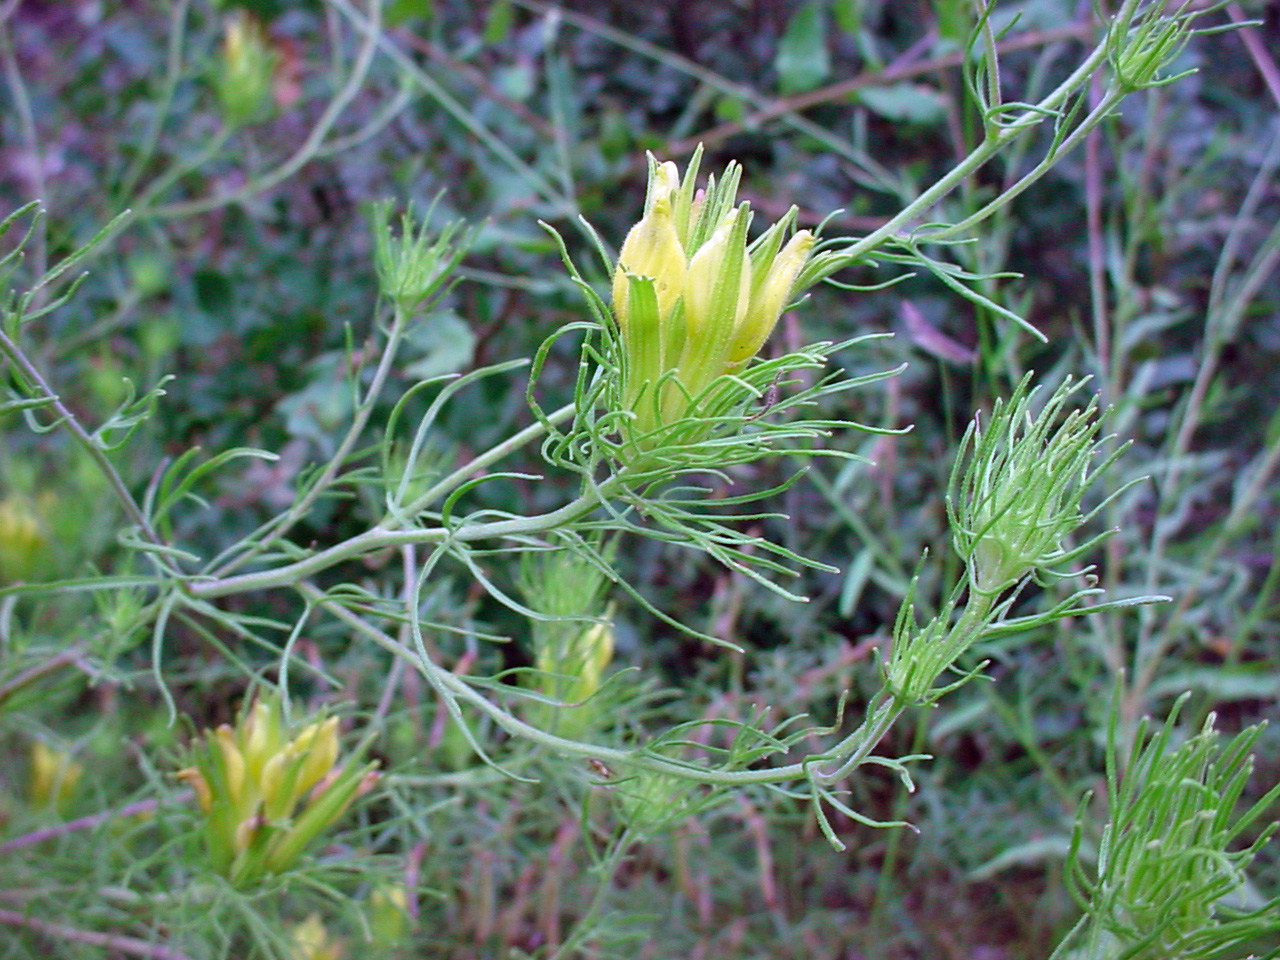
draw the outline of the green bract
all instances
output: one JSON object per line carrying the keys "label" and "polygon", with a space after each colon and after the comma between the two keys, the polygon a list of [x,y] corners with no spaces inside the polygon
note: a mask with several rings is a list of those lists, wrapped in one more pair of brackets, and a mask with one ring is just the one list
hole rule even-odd
{"label": "green bract", "polygon": [[238,127],[257,118],[270,102],[272,80],[277,58],[260,23],[242,11],[237,11],[228,17],[225,27],[223,57],[220,71],[215,79],[216,90],[225,121],[229,127]]}
{"label": "green bract", "polygon": [[1242,803],[1263,724],[1252,726],[1223,742],[1210,713],[1199,732],[1177,743],[1176,720],[1188,697],[1182,696],[1159,731],[1148,740],[1148,721],[1140,723],[1129,756],[1121,756],[1114,719],[1109,732],[1107,794],[1110,816],[1098,842],[1096,870],[1086,871],[1080,864],[1084,821],[1078,822],[1073,841],[1068,876],[1086,912],[1076,932],[1083,932],[1081,947],[1067,956],[1080,960],[1174,960],[1178,958],[1224,956],[1223,950],[1247,944],[1267,931],[1280,907],[1280,898],[1263,901],[1251,887],[1245,869],[1277,830],[1277,822],[1259,823],[1280,796],[1279,784],[1247,808]]}
{"label": "green bract", "polygon": [[411,206],[401,215],[399,233],[394,233],[388,222],[390,202],[379,202],[373,209],[374,260],[382,293],[404,312],[410,312],[449,287],[454,280],[453,270],[470,245],[470,236],[466,234],[460,221],[454,221],[437,234],[428,227],[435,204],[420,219],[415,217]]}
{"label": "green bract", "polygon": [[1032,411],[1039,389],[1032,390],[1029,376],[1024,378],[1008,401],[996,400],[987,428],[975,417],[962,440],[951,481],[947,504],[956,551],[967,561],[970,588],[986,596],[1001,592],[1029,574],[1043,574],[1088,553],[1105,534],[1073,546],[1066,546],[1067,539],[1088,519],[1080,505],[1095,476],[1111,464],[1122,448],[1102,458],[1096,399],[1058,419],[1068,399],[1083,384],[1069,380],[1051,395],[1037,414]]}

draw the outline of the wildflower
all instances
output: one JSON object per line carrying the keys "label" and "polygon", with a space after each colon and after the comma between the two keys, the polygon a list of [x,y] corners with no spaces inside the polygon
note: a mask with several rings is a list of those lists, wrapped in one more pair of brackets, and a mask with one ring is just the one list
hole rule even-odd
{"label": "wildflower", "polygon": [[734,204],[741,168],[731,162],[719,181],[710,176],[705,190],[694,191],[701,153],[697,152],[682,180],[675,163],[651,161],[644,216],[630,230],[620,251],[612,282],[613,310],[621,340],[625,407],[635,415],[628,432],[642,448],[661,442],[653,433],[686,417],[704,412],[709,388],[721,377],[741,371],[762,347],[792,296],[815,242],[812,232],[802,229],[783,244],[798,215],[795,206],[753,243],[746,240],[752,216],[748,203]]}
{"label": "wildflower", "polygon": [[335,939],[330,936],[319,914],[313,912],[303,921],[292,928],[294,960],[340,960],[344,955],[341,941]]}
{"label": "wildflower", "polygon": [[31,743],[29,756],[30,766],[30,777],[28,783],[28,798],[33,807],[41,808],[50,807],[64,808],[70,801],[83,770],[82,766],[73,760],[68,752],[52,748],[39,739]]}
{"label": "wildflower", "polygon": [[567,644],[544,643],[538,651],[537,669],[542,672],[560,678],[562,682],[552,683],[553,690],[546,691],[567,702],[578,703],[590,698],[599,688],[602,672],[612,659],[614,644],[613,629],[608,623],[598,623],[584,629],[577,630]]}
{"label": "wildflower", "polygon": [[206,838],[213,869],[242,884],[289,868],[317,835],[334,823],[355,797],[369,790],[376,779],[375,763],[362,768],[337,764],[339,749],[336,716],[313,722],[290,738],[277,701],[256,700],[235,728],[225,724],[206,732],[203,742],[196,747],[193,765],[177,772],[177,777],[191,786],[206,820]]}
{"label": "wildflower", "polygon": [[0,585],[25,580],[32,576],[37,567],[46,543],[37,514],[25,498],[11,496],[0,501]]}
{"label": "wildflower", "polygon": [[214,83],[226,123],[231,127],[236,127],[253,120],[266,105],[271,88],[276,56],[261,25],[247,14],[239,11],[227,18],[225,27],[222,65]]}

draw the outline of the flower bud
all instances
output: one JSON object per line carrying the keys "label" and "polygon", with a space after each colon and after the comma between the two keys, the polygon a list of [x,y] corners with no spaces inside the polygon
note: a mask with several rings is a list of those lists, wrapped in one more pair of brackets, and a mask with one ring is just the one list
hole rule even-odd
{"label": "flower bud", "polygon": [[335,766],[339,751],[337,717],[329,717],[321,723],[313,724],[304,730],[290,745],[291,752],[303,758],[294,790],[296,796],[300,796],[321,780]]}
{"label": "flower bud", "polygon": [[28,783],[28,797],[33,807],[64,807],[70,800],[83,771],[81,765],[73,760],[68,752],[51,748],[44,741],[36,740],[31,743],[29,756],[30,764],[30,777]]}
{"label": "flower bud", "polygon": [[25,580],[31,577],[36,570],[40,556],[46,544],[37,515],[32,506],[23,498],[12,496],[0,501],[0,585]]}
{"label": "flower bud", "polygon": [[657,304],[657,323],[667,318],[684,289],[686,268],[684,253],[676,231],[669,191],[661,191],[655,198],[649,211],[629,232],[621,249],[613,281],[614,308],[620,326],[625,332],[631,324],[631,301],[630,276],[644,277],[652,281]]}
{"label": "flower bud", "polygon": [[393,229],[389,220],[391,204],[384,201],[373,205],[372,212],[375,265],[382,292],[405,313],[423,308],[424,303],[448,288],[454,275],[453,270],[470,245],[472,237],[462,221],[453,221],[437,233],[430,225],[435,203],[420,217],[415,214],[411,205],[401,216],[398,231]]}
{"label": "flower bud", "polygon": [[246,778],[256,781],[260,779],[267,760],[278,751],[280,738],[279,723],[266,703],[258,699],[252,706],[247,722],[241,734]]}
{"label": "flower bud", "polygon": [[215,80],[218,97],[227,125],[234,127],[253,121],[268,103],[276,59],[275,54],[261,25],[246,14],[239,12],[229,17],[225,25],[222,68]]}
{"label": "flower bud", "polygon": [[243,755],[235,741],[235,732],[227,725],[223,724],[216,729],[215,735],[221,756],[222,781],[232,802],[238,804],[245,793],[245,764]]}
{"label": "flower bud", "polygon": [[745,317],[737,326],[726,358],[730,365],[743,363],[758,352],[773,329],[791,297],[795,281],[807,261],[815,241],[811,231],[801,230],[794,235],[773,261],[758,288],[752,293],[750,305]]}
{"label": "flower bud", "polygon": [[687,344],[717,339],[730,331],[735,331],[745,316],[750,302],[751,278],[750,263],[738,238],[738,222],[743,210],[735,209],[722,220],[709,240],[699,249],[690,262],[686,281],[685,300],[687,331]]}

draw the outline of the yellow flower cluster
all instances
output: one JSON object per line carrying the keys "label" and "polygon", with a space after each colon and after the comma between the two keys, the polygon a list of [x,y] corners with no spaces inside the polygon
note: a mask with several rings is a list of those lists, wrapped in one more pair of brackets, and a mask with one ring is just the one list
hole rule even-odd
{"label": "yellow flower cluster", "polygon": [[746,238],[752,215],[747,202],[734,206],[740,168],[731,163],[719,183],[711,176],[705,190],[694,191],[700,154],[697,154],[682,181],[676,163],[652,161],[644,215],[629,231],[620,252],[612,283],[614,313],[622,340],[626,406],[636,415],[630,433],[643,448],[659,441],[645,436],[688,415],[699,413],[704,391],[723,375],[739,372],[760,350],[796,291],[795,286],[816,241],[810,230],[799,230],[783,244],[797,217],[795,207],[749,245]]}
{"label": "yellow flower cluster", "polygon": [[278,702],[258,699],[234,728],[225,724],[209,732],[195,748],[194,763],[175,775],[193,788],[206,820],[206,840],[214,869],[241,884],[288,869],[317,835],[334,823],[356,796],[370,789],[376,780],[375,763],[364,767],[337,765],[339,748],[336,716],[312,723],[290,738]]}

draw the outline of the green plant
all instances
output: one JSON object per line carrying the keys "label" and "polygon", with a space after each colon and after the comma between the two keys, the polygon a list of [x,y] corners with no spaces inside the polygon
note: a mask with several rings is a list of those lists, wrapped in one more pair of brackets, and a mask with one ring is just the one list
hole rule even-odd
{"label": "green plant", "polygon": [[[966,100],[951,168],[892,177],[858,145],[785,115],[898,205],[849,237],[842,216],[736,199],[745,170],[732,160],[701,189],[699,147],[684,172],[650,154],[646,203],[635,225],[576,215],[591,198],[568,54],[547,39],[547,101],[555,135],[521,152],[537,114],[495,133],[404,51],[382,17],[406,17],[405,5],[327,3],[337,68],[312,77],[305,109],[289,113],[291,47],[253,21],[179,0],[142,133],[90,213],[18,205],[4,224],[5,486],[0,532],[0,708],[40,744],[44,724],[76,728],[63,771],[120,763],[109,743],[137,736],[136,792],[62,823],[55,805],[6,801],[0,855],[35,847],[48,857],[1,867],[11,901],[0,913],[24,957],[48,944],[161,957],[325,954],[362,942],[408,955],[635,955],[642,908],[619,905],[616,878],[673,876],[679,900],[711,904],[710,882],[689,865],[691,844],[732,864],[743,824],[754,840],[766,900],[771,824],[799,837],[777,853],[802,872],[846,849],[861,827],[897,826],[956,799],[929,771],[923,708],[941,707],[943,737],[989,702],[1061,800],[1078,795],[1043,752],[1040,718],[970,680],[1007,671],[1032,639],[1109,628],[1109,637],[1065,656],[1076,708],[1100,727],[1098,674],[1109,669],[1121,706],[1111,725],[1113,825],[1173,802],[1163,762],[1239,792],[1256,730],[1219,753],[1206,728],[1183,754],[1158,737],[1118,780],[1115,755],[1140,748],[1174,633],[1156,630],[1152,604],[1177,591],[1164,576],[1128,587],[1117,545],[1145,532],[1129,512],[1142,489],[1100,408],[1062,363],[1036,389],[1021,352],[1049,338],[1025,319],[1002,285],[1018,199],[1113,122],[1125,97],[1168,89],[1205,11],[1125,0],[1097,22],[1098,39],[1071,68],[1033,75],[1026,103],[1007,98],[1004,10],[980,3],[959,57]],[[899,391],[900,357],[874,333],[840,334],[834,319],[809,343],[780,317],[808,296],[822,316],[834,291],[914,290],[923,277],[974,309],[990,406],[957,441],[871,481],[865,466],[906,432],[868,385]],[[372,236],[350,242],[342,284],[303,269],[261,199],[398,124],[417,137],[417,96],[465,126],[474,174],[428,207],[372,205]],[[1122,825],[1101,834],[1097,881],[1079,865],[1091,829],[1082,815],[1071,871],[1088,896],[1078,935],[1092,957],[1149,949],[1145,850]],[[332,720],[289,737],[274,705],[245,708],[234,732],[231,701],[262,683],[279,690],[282,711],[313,714],[308,699],[350,699],[387,774],[342,820],[366,772],[349,763],[331,784],[316,779],[339,752]],[[1159,901],[1163,951],[1277,935],[1273,910],[1219,922],[1218,888],[1190,886]],[[775,61],[783,91],[802,97],[823,79],[795,66],[827,24],[821,4],[798,9]],[[1217,856],[1236,887],[1266,836],[1237,855],[1226,827],[1207,840],[1179,820],[1161,857]],[[211,222],[228,228],[217,255],[244,259],[224,273],[211,256],[185,288],[157,264],[188,255]],[[848,653],[818,617],[852,619],[866,590],[889,632]],[[1159,481],[1175,489],[1215,363],[1203,365]],[[658,936],[662,955],[749,948],[712,942],[712,908]],[[1276,244],[1265,241],[1222,316],[1211,351],[1262,285]],[[701,79],[701,102],[756,96],[626,37],[617,42]],[[932,474],[935,463],[953,464],[946,491],[918,482],[932,508],[896,516],[894,485]],[[37,493],[100,510],[104,490],[112,509],[55,536]],[[525,190],[497,226],[468,229],[469,191],[508,194]],[[181,771],[164,724],[179,712],[212,729]],[[1098,388],[1115,403],[1125,361],[1098,324]],[[1271,455],[1262,456],[1214,550],[1264,490]],[[130,317],[167,290],[188,312],[174,325]],[[803,507],[818,497],[840,518],[835,530],[801,537]],[[500,303],[513,289],[545,295],[526,331]],[[102,705],[119,690],[143,703],[148,723]],[[101,723],[74,723],[76,696],[100,696]],[[955,45],[963,8],[937,4],[941,33]],[[484,36],[511,32],[512,5],[492,5]],[[954,553],[928,547],[944,499]],[[777,942],[847,945],[795,924]],[[846,561],[845,529],[862,542],[833,600],[829,583]],[[786,641],[754,650],[748,628],[767,621]],[[268,370],[284,381],[258,402],[245,387]],[[1,20],[12,98],[26,91]],[[1122,668],[1131,623],[1141,634],[1132,682]],[[85,877],[74,866],[86,843],[105,851]],[[751,209],[769,210],[774,225],[750,239]],[[641,155],[626,139],[612,154],[620,170]],[[1104,560],[1111,600],[1102,601],[1091,564]],[[848,3],[829,11],[866,42]],[[1139,389],[1110,416],[1132,426]],[[305,122],[305,131],[274,140],[267,125]],[[864,511],[845,501],[863,487],[880,500]],[[506,107],[518,113],[519,76],[507,76]],[[259,289],[235,272],[267,261]],[[745,884],[740,866],[722,881],[726,899]],[[209,372],[204,355],[226,350],[237,359]],[[555,11],[545,31],[585,19]],[[206,123],[178,123],[192,102]],[[892,895],[869,908],[883,925]],[[1170,543],[1158,530],[1148,560]]]}

